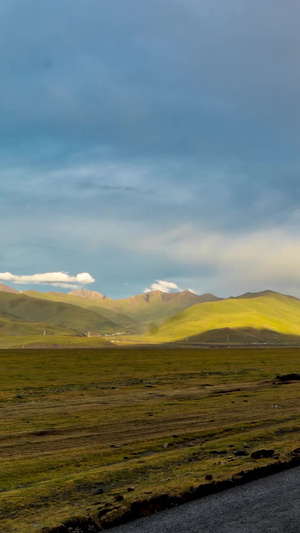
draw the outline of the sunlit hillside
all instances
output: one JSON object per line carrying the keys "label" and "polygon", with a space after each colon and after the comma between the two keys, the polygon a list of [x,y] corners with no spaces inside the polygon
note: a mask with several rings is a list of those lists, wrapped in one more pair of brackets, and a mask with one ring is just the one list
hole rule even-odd
{"label": "sunlit hillside", "polygon": [[184,291],[177,293],[172,293],[166,294],[160,291],[153,291],[147,294],[140,294],[124,299],[118,299],[114,300],[106,297],[97,292],[85,290],[76,290],[66,294],[55,292],[41,293],[37,291],[26,291],[26,295],[36,298],[50,301],[63,302],[88,309],[120,325],[121,329],[127,328],[132,331],[147,331],[155,325],[160,323],[166,319],[179,313],[183,310],[197,303],[220,300],[221,299],[211,294],[196,295],[189,291]]}
{"label": "sunlit hillside", "polygon": [[230,299],[217,302],[206,303],[193,306],[174,317],[170,318],[162,325],[152,331],[145,339],[154,342],[170,342],[195,337],[206,332],[215,330],[219,331],[226,327],[235,330],[241,330],[245,328],[251,328],[255,330],[268,330],[286,335],[300,335],[300,303],[298,299],[274,293],[267,296],[260,296],[252,298],[236,299]]}

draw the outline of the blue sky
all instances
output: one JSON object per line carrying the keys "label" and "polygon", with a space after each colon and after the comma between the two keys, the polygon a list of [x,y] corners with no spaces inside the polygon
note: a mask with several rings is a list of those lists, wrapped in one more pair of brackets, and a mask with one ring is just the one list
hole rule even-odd
{"label": "blue sky", "polygon": [[300,295],[300,150],[300,62],[299,3],[294,1],[198,0],[126,0],[2,0],[0,4],[0,273],[0,280],[19,289],[60,290],[81,286],[115,297],[124,297],[142,292],[161,280],[172,285],[161,285],[164,290],[191,289],[201,293],[210,291],[222,296],[267,288]]}

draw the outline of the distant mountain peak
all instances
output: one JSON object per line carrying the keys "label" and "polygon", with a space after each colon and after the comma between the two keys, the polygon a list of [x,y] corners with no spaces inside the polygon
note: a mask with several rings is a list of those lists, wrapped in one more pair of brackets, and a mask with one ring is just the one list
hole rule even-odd
{"label": "distant mountain peak", "polygon": [[299,299],[294,296],[288,295],[269,289],[267,289],[262,291],[256,292],[247,292],[243,294],[236,297],[229,297],[232,299],[248,299],[262,297],[285,297],[294,299],[298,300]]}
{"label": "distant mountain peak", "polygon": [[86,299],[100,300],[104,300],[109,299],[109,298],[102,294],[98,292],[85,289],[77,289],[69,292],[68,294],[74,296],[80,297]]}
{"label": "distant mountain peak", "polygon": [[148,294],[151,298],[151,294],[152,296],[159,295],[167,294],[160,290],[154,290],[152,291],[147,292],[144,294]]}
{"label": "distant mountain peak", "polygon": [[20,292],[15,289],[4,284],[1,284],[0,282],[0,290],[1,292],[5,292],[17,294]]}

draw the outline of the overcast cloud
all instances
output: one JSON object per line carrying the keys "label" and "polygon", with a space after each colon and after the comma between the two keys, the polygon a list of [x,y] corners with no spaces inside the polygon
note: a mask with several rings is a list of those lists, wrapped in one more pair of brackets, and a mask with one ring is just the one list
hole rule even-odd
{"label": "overcast cloud", "polygon": [[[293,0],[282,1],[157,0],[147,3],[134,0],[108,2],[104,0],[2,0],[0,4],[0,218],[0,271],[14,273],[15,278],[4,282],[16,282],[20,275],[31,286],[33,273],[89,272],[94,282],[92,288],[112,297],[123,297],[141,292],[163,280],[199,292],[214,292],[222,296],[267,288],[300,295],[299,252],[300,161],[299,157],[300,127],[299,4]],[[40,290],[53,286],[50,280]]]}

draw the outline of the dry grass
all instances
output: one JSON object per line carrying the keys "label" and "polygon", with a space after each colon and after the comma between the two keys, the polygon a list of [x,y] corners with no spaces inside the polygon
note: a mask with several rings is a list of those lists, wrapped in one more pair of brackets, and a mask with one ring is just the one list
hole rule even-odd
{"label": "dry grass", "polygon": [[[259,463],[248,457],[236,457],[233,452],[248,444],[250,452],[261,447],[274,448],[283,460],[290,451],[299,446],[300,417],[299,406],[299,382],[282,385],[273,382],[276,375],[298,370],[300,350],[284,348],[260,349],[227,349],[157,348],[105,348],[96,350],[3,350],[0,354],[0,413],[1,417],[0,442],[1,465],[0,496],[1,519],[0,532],[25,533],[56,525],[75,516],[98,516],[106,510],[105,519],[122,514],[131,502],[161,493],[178,494],[204,481],[208,473],[216,480],[228,478],[238,471],[253,468]],[[259,464],[265,464],[270,460],[262,459]],[[125,499],[116,501],[120,493]],[[95,494],[101,487],[103,494]]]}

